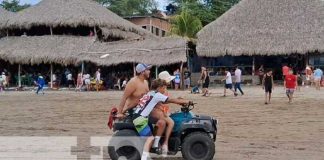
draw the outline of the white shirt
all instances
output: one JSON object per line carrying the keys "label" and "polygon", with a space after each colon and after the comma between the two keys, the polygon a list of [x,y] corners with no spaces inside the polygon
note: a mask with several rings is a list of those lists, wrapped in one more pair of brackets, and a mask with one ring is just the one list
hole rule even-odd
{"label": "white shirt", "polygon": [[2,80],[5,84],[6,82],[7,78],[6,80],[6,75],[2,75]]}
{"label": "white shirt", "polygon": [[226,84],[232,84],[232,80],[231,73],[229,72],[227,72],[226,79]]}
{"label": "white shirt", "polygon": [[72,80],[72,74],[70,72],[67,76],[67,80]]}
{"label": "white shirt", "polygon": [[56,75],[54,73],[52,76],[52,81],[56,81]]}
{"label": "white shirt", "polygon": [[149,116],[149,115],[157,104],[161,102],[163,103],[167,101],[168,97],[158,92],[152,91],[150,91],[150,92],[143,96],[140,100],[138,105],[137,106],[135,113],[140,114],[140,115],[145,117]]}
{"label": "white shirt", "polygon": [[100,76],[101,76],[100,72],[97,71],[96,74],[96,81],[100,81]]}
{"label": "white shirt", "polygon": [[122,84],[123,88],[124,87],[127,85],[127,81],[125,79]]}
{"label": "white shirt", "polygon": [[235,82],[240,83],[241,82],[241,78],[242,72],[240,69],[236,69],[235,72]]}
{"label": "white shirt", "polygon": [[90,75],[89,74],[85,74],[84,77],[84,79],[90,79]]}

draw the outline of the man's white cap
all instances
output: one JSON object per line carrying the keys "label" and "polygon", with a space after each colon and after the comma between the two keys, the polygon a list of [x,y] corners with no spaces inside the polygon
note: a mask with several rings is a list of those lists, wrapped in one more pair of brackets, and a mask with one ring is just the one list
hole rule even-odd
{"label": "man's white cap", "polygon": [[168,83],[172,81],[174,78],[175,80],[175,76],[171,76],[167,71],[162,71],[164,72],[159,73],[158,78],[164,80]]}
{"label": "man's white cap", "polygon": [[5,72],[2,72],[2,75],[5,75]]}

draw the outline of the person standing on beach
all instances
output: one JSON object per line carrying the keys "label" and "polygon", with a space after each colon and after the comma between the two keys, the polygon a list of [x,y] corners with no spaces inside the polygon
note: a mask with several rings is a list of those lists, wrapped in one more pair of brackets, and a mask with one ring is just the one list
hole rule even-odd
{"label": "person standing on beach", "polygon": [[186,89],[190,89],[190,82],[191,72],[186,68],[184,68],[184,82]]}
{"label": "person standing on beach", "polygon": [[292,69],[291,68],[286,76],[285,74],[285,84],[287,97],[289,98],[289,103],[292,103],[294,91],[297,89],[297,76],[295,75],[294,74]]}
{"label": "person standing on beach", "polygon": [[203,95],[201,96],[206,96],[210,94],[208,89],[210,81],[209,75],[207,71],[206,67],[201,67],[201,76],[199,81],[202,83],[202,89],[203,87],[202,91]]}
{"label": "person standing on beach", "polygon": [[180,69],[176,69],[174,72],[175,80],[174,78],[175,90],[178,90],[180,86],[181,80],[181,74],[179,70]]}
{"label": "person standing on beach", "polygon": [[225,74],[226,74],[223,80],[222,78],[222,81],[225,81],[224,91],[224,95],[222,96],[226,97],[226,91],[227,89],[231,90],[234,94],[234,96],[235,96],[239,95],[233,90],[232,79],[232,77],[230,71],[226,70],[225,69]]}
{"label": "person standing on beach", "polygon": [[237,89],[240,91],[241,95],[244,95],[244,93],[241,88],[241,83],[242,79],[241,81],[242,73],[241,68],[240,70],[236,64],[235,69],[236,67],[235,74],[235,84],[234,89],[237,94]]}
{"label": "person standing on beach", "polygon": [[79,72],[77,78],[77,85],[75,91],[79,91],[78,90],[81,92],[83,84],[83,77],[82,72]]}
{"label": "person standing on beach", "polygon": [[[290,68],[286,65],[288,64],[283,64],[282,71],[283,77],[281,78],[285,81],[285,77],[288,75],[289,75]],[[283,83],[286,84],[285,82]]]}
{"label": "person standing on beach", "polygon": [[96,90],[98,93],[99,90],[101,77],[100,68],[98,68],[95,75],[96,85]]}
{"label": "person standing on beach", "polygon": [[323,74],[323,72],[318,66],[314,72],[314,78],[316,89],[316,90],[320,90],[321,85],[321,81]]}
{"label": "person standing on beach", "polygon": [[68,84],[69,90],[71,89],[72,85],[74,85],[73,77],[71,72],[70,71],[67,75]]}
{"label": "person standing on beach", "polygon": [[274,88],[273,74],[272,70],[268,70],[266,74],[264,76],[262,82],[262,86],[265,91],[265,104],[270,104],[271,96],[272,92]]}
{"label": "person standing on beach", "polygon": [[83,75],[83,79],[84,83],[86,86],[87,91],[90,91],[91,87],[90,86],[91,82],[90,79],[90,75],[91,74],[87,73]]}
{"label": "person standing on beach", "polygon": [[306,78],[306,86],[307,88],[309,84],[310,86],[311,82],[311,79],[313,72],[311,68],[311,66],[307,65],[305,70]]}

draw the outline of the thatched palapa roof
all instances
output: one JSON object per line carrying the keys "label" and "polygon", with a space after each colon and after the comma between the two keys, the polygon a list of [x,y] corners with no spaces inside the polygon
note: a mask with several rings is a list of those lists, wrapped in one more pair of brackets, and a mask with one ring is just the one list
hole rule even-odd
{"label": "thatched palapa roof", "polygon": [[219,18],[202,29],[198,34],[197,53],[201,56],[209,56],[214,57],[226,55],[276,55],[296,53],[303,54],[310,52],[324,52],[324,0],[243,0]]}
{"label": "thatched palapa roof", "polygon": [[14,15],[14,13],[6,10],[1,7],[0,8],[0,28],[4,27],[7,23],[9,19],[13,17]]}
{"label": "thatched palapa roof", "polygon": [[43,0],[35,5],[19,12],[12,19],[11,17],[6,26],[8,28],[30,29],[33,26],[47,26],[51,27],[66,26],[75,27],[79,26],[98,27],[104,27],[108,29],[117,29],[123,31],[132,32],[141,35],[147,35],[148,32],[143,29],[124,19],[92,0]]}
{"label": "thatched palapa roof", "polygon": [[[13,29],[27,29],[34,26],[47,26],[51,27],[64,26],[74,27],[81,26],[95,27],[101,30],[103,35],[107,37],[124,37],[114,42],[105,42],[95,41],[96,37],[64,36],[51,35],[39,36],[5,37],[0,39],[0,58],[11,63],[31,64],[50,63],[57,63],[66,65],[71,64],[78,64],[82,61],[87,61],[106,66],[132,62],[141,62],[156,65],[164,65],[186,61],[186,41],[180,38],[159,38],[138,26],[120,17],[92,0],[42,0],[39,4],[23,10],[19,12],[9,20],[4,29],[8,28]],[[99,57],[104,54],[109,54],[108,58],[100,59]]]}
{"label": "thatched palapa roof", "polygon": [[[33,37],[8,37],[0,39],[0,58],[11,63],[29,64],[52,63],[56,63],[68,65],[69,64],[80,64],[81,61],[86,61],[101,65],[108,66],[123,63],[139,63],[139,62],[157,65],[163,65],[177,63],[186,61],[185,47],[186,43],[183,39],[181,42],[178,38],[162,38],[148,39],[141,41],[123,41],[102,43],[102,42],[95,41],[94,37],[82,37],[60,36],[35,36]],[[109,54],[109,56],[103,59],[99,57],[105,54]]]}

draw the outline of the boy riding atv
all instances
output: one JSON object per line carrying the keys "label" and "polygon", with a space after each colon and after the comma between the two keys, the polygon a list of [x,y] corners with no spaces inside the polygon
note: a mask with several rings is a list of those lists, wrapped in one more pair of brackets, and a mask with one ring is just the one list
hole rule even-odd
{"label": "boy riding atv", "polygon": [[[154,140],[154,144],[153,148],[158,148],[160,137],[156,137],[154,138],[152,133],[151,128],[149,125],[149,116],[153,109],[160,103],[173,103],[182,105],[183,104],[189,104],[190,102],[191,101],[180,99],[171,99],[163,94],[165,93],[167,86],[167,82],[163,80],[159,79],[157,79],[152,82],[152,90],[141,98],[139,103],[137,107],[136,108],[133,122],[136,129],[138,133],[141,137],[148,137],[145,143],[144,148],[144,149],[141,160],[146,160],[149,154],[149,151],[152,145],[153,140]],[[163,132],[165,128],[162,128],[158,127],[158,131],[156,132]]]}

